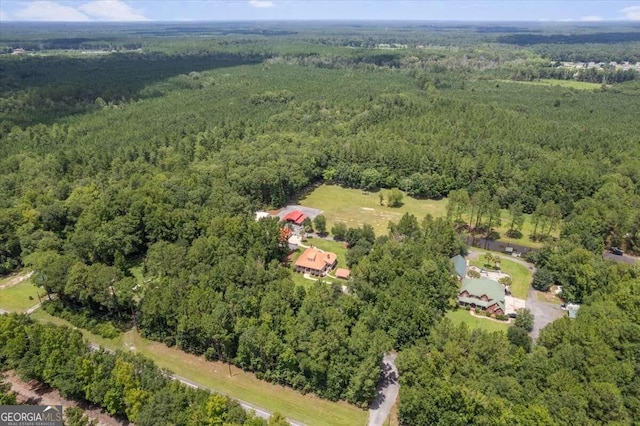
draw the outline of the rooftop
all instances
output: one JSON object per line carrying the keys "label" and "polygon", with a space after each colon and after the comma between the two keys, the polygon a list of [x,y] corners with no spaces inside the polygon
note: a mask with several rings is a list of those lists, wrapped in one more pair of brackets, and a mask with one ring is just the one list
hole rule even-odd
{"label": "rooftop", "polygon": [[455,272],[459,277],[464,278],[466,274],[467,264],[467,263],[464,257],[460,255],[456,255],[450,259],[453,263]]}
{"label": "rooftop", "polygon": [[331,252],[325,252],[319,249],[309,246],[297,260],[295,263],[296,267],[306,268],[319,271],[324,269],[328,265],[332,265],[336,262],[337,258],[336,254]]}
{"label": "rooftop", "polygon": [[[478,279],[462,279],[462,286],[459,292],[467,291],[471,296],[479,298],[483,295],[486,295],[490,301],[495,301],[505,312],[505,287],[496,281],[484,278]],[[476,305],[481,305],[480,301],[474,298],[473,301]],[[458,298],[461,300],[467,302],[466,298]],[[493,303],[490,303],[486,306],[490,306]]]}
{"label": "rooftop", "polygon": [[283,217],[282,220],[286,221],[290,221],[295,223],[299,225],[301,225],[306,218],[307,217],[305,214],[298,210],[294,210]]}

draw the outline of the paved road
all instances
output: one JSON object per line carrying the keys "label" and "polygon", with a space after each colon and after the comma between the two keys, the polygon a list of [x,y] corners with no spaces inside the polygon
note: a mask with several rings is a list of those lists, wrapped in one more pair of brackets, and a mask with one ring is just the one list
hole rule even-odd
{"label": "paved road", "polygon": [[383,376],[378,384],[378,396],[372,403],[369,413],[369,421],[368,426],[382,426],[388,417],[393,406],[397,398],[399,391],[399,380],[398,371],[394,362],[397,354],[386,354],[383,358],[382,364]]}
{"label": "paved road", "polygon": [[640,259],[626,255],[616,255],[610,252],[607,251],[603,252],[603,259],[608,259],[618,263],[625,263],[633,265],[634,263],[639,262],[640,262]]}
{"label": "paved road", "polygon": [[[272,413],[266,410],[256,406],[250,403],[236,398],[232,398],[240,404],[242,408],[248,411],[254,411],[257,416],[267,420],[271,417]],[[197,388],[212,392],[218,393],[227,396],[226,394],[215,389],[208,387],[186,378],[172,373],[169,378],[180,382],[193,388]],[[307,426],[307,424],[287,418],[287,420],[291,426]],[[94,343],[90,343],[89,348],[95,351],[101,349],[100,345]],[[110,349],[102,347],[105,351],[113,354],[116,352]]]}

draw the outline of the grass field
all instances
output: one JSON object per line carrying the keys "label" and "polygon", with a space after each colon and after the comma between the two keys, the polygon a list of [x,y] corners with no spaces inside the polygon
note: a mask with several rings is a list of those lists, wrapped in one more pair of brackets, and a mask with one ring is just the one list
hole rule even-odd
{"label": "grass field", "polygon": [[[502,272],[509,274],[512,279],[511,292],[514,297],[525,299],[527,298],[532,279],[532,272],[526,267],[504,256],[497,256],[501,258],[500,265]],[[485,268],[485,260],[482,254],[476,259],[469,261],[470,265],[482,268]],[[475,247],[474,251],[479,251]],[[483,249],[482,253],[486,252]]]}
{"label": "grass field", "polygon": [[534,85],[553,86],[557,86],[577,89],[580,90],[592,90],[599,89],[602,85],[598,83],[583,82],[572,80],[542,79],[534,81],[524,81],[502,80],[498,81],[509,83],[514,83]]}
{"label": "grass field", "polygon": [[506,323],[502,323],[483,318],[478,318],[471,315],[470,312],[463,309],[456,309],[458,310],[451,311],[446,314],[446,318],[448,318],[455,324],[462,323],[466,323],[469,327],[471,329],[479,328],[489,332],[498,331],[506,331],[510,325]]}
{"label": "grass field", "polygon": [[39,290],[42,297],[44,290],[38,288],[28,279],[14,286],[0,290],[0,309],[12,312],[24,312],[29,308],[39,303],[38,294]]}
{"label": "grass field", "polygon": [[[337,222],[344,222],[349,227],[359,227],[366,223],[371,224],[377,235],[387,234],[389,221],[398,222],[404,213],[408,212],[421,219],[429,213],[435,216],[444,216],[446,212],[446,200],[417,200],[407,196],[403,199],[404,205],[399,208],[392,208],[385,206],[380,206],[378,192],[365,192],[361,190],[344,188],[336,185],[322,185],[299,200],[299,204],[323,210],[327,220],[327,227],[328,231]],[[385,195],[389,191],[381,190]]]}
{"label": "grass field", "polygon": [[[434,217],[446,216],[447,199],[437,200],[418,200],[405,195],[403,207],[393,208],[379,205],[379,192],[365,192],[361,190],[344,188],[336,185],[324,184],[298,200],[299,204],[323,210],[324,214],[327,219],[327,227],[328,231],[337,222],[344,222],[349,227],[359,227],[365,223],[372,224],[377,236],[387,234],[389,221],[398,222],[404,213],[408,212],[421,220],[429,213]],[[534,228],[529,215],[525,214],[525,221],[522,231],[523,237],[519,239],[512,239],[505,236],[509,228],[509,213],[504,208],[501,212],[501,219],[502,225],[496,229],[501,236],[500,241],[519,244],[534,248],[542,247],[541,243],[531,241],[528,236],[533,233]],[[559,231],[555,231],[552,236],[559,237]],[[468,222],[469,218],[463,214],[463,219]],[[385,196],[388,190],[381,190]]]}
{"label": "grass field", "polygon": [[[348,426],[366,425],[369,413],[343,402],[331,402],[309,394],[303,395],[289,388],[268,383],[257,379],[254,374],[245,372],[233,366],[231,368],[232,374],[230,378],[227,364],[219,362],[208,362],[204,358],[188,354],[176,348],[170,348],[163,344],[142,338],[136,331],[132,330],[112,339],[105,339],[82,329],[79,329],[87,340],[113,350],[134,350],[155,361],[158,366],[169,370],[183,377],[232,397],[246,401],[271,411],[276,411],[290,418],[301,421],[310,426],[315,425],[321,426],[340,425]],[[74,327],[66,321],[50,315],[39,309],[30,316],[40,322],[47,322]]]}

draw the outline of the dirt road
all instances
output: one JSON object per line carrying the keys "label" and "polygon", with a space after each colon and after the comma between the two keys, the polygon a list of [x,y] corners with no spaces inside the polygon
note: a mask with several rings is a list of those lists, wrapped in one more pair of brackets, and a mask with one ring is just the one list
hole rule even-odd
{"label": "dirt road", "polygon": [[12,287],[28,279],[32,276],[33,272],[31,271],[27,273],[21,273],[11,278],[9,281],[2,285],[0,285],[0,290],[1,290]]}
{"label": "dirt road", "polygon": [[25,403],[47,405],[62,405],[64,409],[71,407],[80,407],[90,420],[94,420],[101,426],[125,426],[134,424],[122,419],[117,419],[92,404],[82,403],[62,397],[58,391],[40,383],[36,382],[27,383],[22,380],[13,372],[9,371],[4,376],[4,382],[11,384],[11,391],[18,393],[18,403]]}

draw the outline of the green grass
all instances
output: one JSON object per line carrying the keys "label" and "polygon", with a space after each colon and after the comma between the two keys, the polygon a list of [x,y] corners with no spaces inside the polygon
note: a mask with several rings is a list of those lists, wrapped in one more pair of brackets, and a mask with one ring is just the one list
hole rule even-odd
{"label": "green grass", "polygon": [[346,257],[347,249],[344,243],[340,242],[325,240],[317,238],[308,238],[303,244],[316,247],[322,250],[332,252],[336,254],[338,261],[338,267],[347,268],[346,263]]}
{"label": "green grass", "polygon": [[[510,275],[512,280],[511,291],[513,296],[518,298],[525,299],[527,298],[533,276],[531,271],[526,267],[504,256],[497,256],[501,259],[500,264],[501,271]],[[485,267],[485,260],[483,254],[488,251],[482,250],[482,254],[476,259],[469,261],[469,264],[481,268],[490,269]],[[474,251],[480,251],[479,249],[473,248]],[[491,253],[495,256],[497,254]]]}
{"label": "green grass", "polygon": [[454,324],[465,323],[469,326],[470,329],[474,329],[478,328],[489,332],[498,331],[505,331],[509,328],[509,323],[500,323],[489,319],[473,317],[468,310],[458,309],[453,311],[448,312],[445,317],[450,319]]}
{"label": "green grass", "polygon": [[524,81],[502,80],[498,80],[506,83],[515,83],[532,85],[553,86],[557,86],[571,88],[581,90],[594,90],[599,89],[602,85],[599,83],[594,83],[571,80],[543,79],[533,81]]}
{"label": "green grass", "polygon": [[44,291],[35,286],[29,279],[11,287],[1,290],[0,291],[0,309],[12,312],[23,312],[35,305],[39,303],[38,292],[40,292],[41,297],[44,296]]}
{"label": "green grass", "polygon": [[[150,358],[159,366],[202,385],[235,398],[241,399],[271,411],[276,412],[309,425],[327,426],[336,425],[367,425],[368,412],[344,402],[333,402],[321,399],[311,394],[303,395],[292,389],[276,385],[257,379],[254,374],[242,371],[236,367],[231,367],[232,374],[230,378],[228,366],[220,362],[208,362],[204,358],[189,354],[175,348],[170,348],[163,344],[142,338],[137,331],[131,330],[113,339],[106,339],[82,329],[78,329],[88,341],[113,350],[133,350]],[[42,310],[38,310],[30,316],[35,320],[74,327],[66,321],[52,316]]]}
{"label": "green grass", "polygon": [[[359,227],[366,223],[372,225],[377,235],[387,235],[389,221],[398,222],[404,213],[408,212],[421,219],[429,213],[436,217],[446,215],[446,200],[418,200],[405,195],[403,200],[404,206],[397,208],[392,208],[385,206],[380,206],[378,192],[366,192],[362,190],[345,188],[335,185],[322,185],[299,200],[299,204],[323,210],[327,221],[327,227],[328,231],[337,222],[344,222],[349,227]],[[386,197],[387,190],[381,190]]]}
{"label": "green grass", "polygon": [[[335,185],[324,184],[320,186],[300,199],[298,204],[322,210],[327,220],[327,228],[330,232],[332,226],[337,222],[344,222],[349,227],[358,227],[366,223],[372,225],[377,235],[387,235],[389,221],[398,222],[404,213],[408,212],[421,220],[429,213],[434,217],[441,217],[446,215],[447,199],[437,200],[418,200],[405,195],[403,207],[393,208],[379,205],[379,192],[366,192],[362,190],[345,188]],[[533,233],[534,227],[531,221],[531,215],[525,214],[525,221],[522,231],[523,237],[519,239],[514,239],[506,237],[510,222],[508,211],[504,208],[501,212],[501,225],[496,230],[500,235],[499,241],[518,244],[529,247],[536,248],[542,247],[542,243],[532,241],[527,237]],[[463,215],[462,219],[468,223],[469,219],[467,215]],[[558,237],[560,231],[555,231],[551,236]],[[381,190],[385,197],[388,190]]]}

